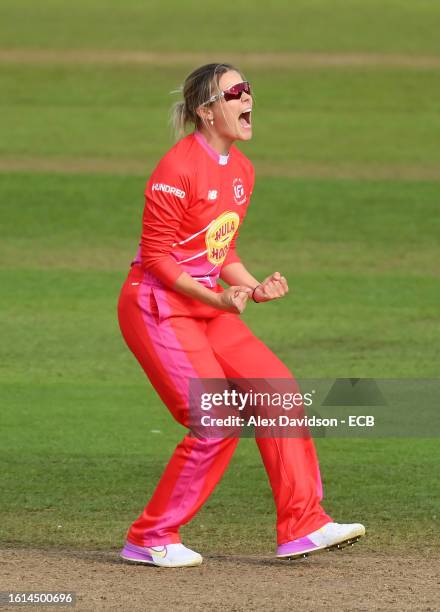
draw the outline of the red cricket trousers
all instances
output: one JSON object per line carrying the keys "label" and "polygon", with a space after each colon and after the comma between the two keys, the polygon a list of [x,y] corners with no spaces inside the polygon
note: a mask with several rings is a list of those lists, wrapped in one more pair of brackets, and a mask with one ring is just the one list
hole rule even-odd
{"label": "red cricket trousers", "polygon": [[[189,418],[189,380],[199,378],[293,378],[291,372],[265,344],[255,337],[238,315],[223,312],[181,295],[164,287],[139,265],[133,265],[121,291],[118,307],[119,324],[126,343],[137,359],[162,400],[177,421],[188,428]],[[238,442],[238,438],[218,438],[200,439],[187,434],[177,446],[151,498],[142,513],[129,529],[128,540],[137,546],[153,546],[180,542],[179,527],[189,522],[209,496],[224,473]],[[304,536],[332,520],[321,507],[322,491],[318,462],[312,438],[258,438],[257,442],[271,486],[277,510],[277,540],[279,544]]]}

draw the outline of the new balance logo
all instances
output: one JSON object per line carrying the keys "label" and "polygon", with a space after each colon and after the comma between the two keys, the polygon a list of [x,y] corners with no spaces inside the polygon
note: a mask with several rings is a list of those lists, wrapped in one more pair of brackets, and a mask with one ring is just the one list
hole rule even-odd
{"label": "new balance logo", "polygon": [[211,200],[216,200],[218,196],[218,191],[216,190],[209,190],[208,193],[208,198],[206,199],[213,201]]}

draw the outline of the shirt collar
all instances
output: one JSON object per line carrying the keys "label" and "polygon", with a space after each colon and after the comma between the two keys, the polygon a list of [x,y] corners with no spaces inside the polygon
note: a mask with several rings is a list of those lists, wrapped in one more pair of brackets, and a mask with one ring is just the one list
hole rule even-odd
{"label": "shirt collar", "polygon": [[227,165],[230,155],[223,155],[216,152],[208,143],[203,135],[199,131],[195,131],[194,134],[195,138],[210,156],[213,159],[220,165]]}

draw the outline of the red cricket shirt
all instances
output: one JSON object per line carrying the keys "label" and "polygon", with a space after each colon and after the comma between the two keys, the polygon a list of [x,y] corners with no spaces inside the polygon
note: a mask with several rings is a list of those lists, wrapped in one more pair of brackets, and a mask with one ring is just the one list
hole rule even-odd
{"label": "red cricket shirt", "polygon": [[215,287],[222,267],[240,261],[235,248],[238,229],[245,216],[254,184],[254,171],[251,161],[234,145],[226,157],[214,151],[199,132],[195,132],[178,141],[161,160],[153,172],[145,190],[146,201],[143,216],[143,229],[138,253],[133,263],[139,264],[165,286],[172,287],[182,272],[186,272],[199,282],[208,287]]}

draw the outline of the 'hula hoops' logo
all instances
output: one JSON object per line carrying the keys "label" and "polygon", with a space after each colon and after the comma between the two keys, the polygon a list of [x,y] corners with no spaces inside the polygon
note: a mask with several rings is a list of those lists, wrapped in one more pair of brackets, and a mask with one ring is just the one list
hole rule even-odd
{"label": "'hula hoops' logo", "polygon": [[205,237],[205,241],[207,249],[207,258],[210,263],[220,265],[226,257],[232,239],[238,227],[240,220],[239,214],[233,212],[225,212],[213,221],[206,233]]}

